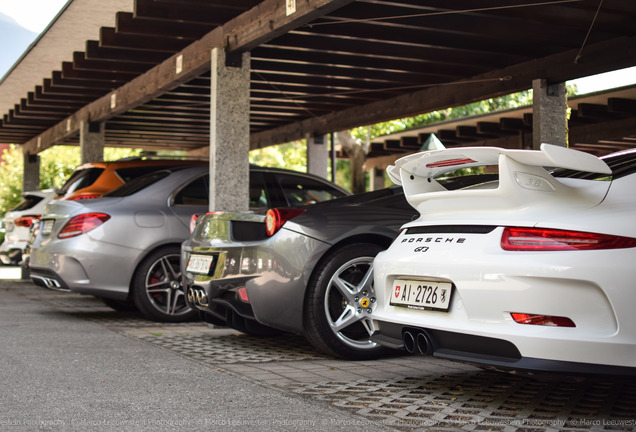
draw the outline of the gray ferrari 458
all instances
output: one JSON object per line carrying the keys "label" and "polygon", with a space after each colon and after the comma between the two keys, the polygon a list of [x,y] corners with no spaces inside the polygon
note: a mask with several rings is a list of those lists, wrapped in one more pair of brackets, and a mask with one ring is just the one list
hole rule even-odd
{"label": "gray ferrari 458", "polygon": [[[371,341],[370,336],[374,331],[371,317],[375,304],[372,264],[375,256],[391,244],[401,226],[419,214],[406,202],[401,188],[393,187],[311,205],[292,208],[274,208],[265,213],[211,213],[200,217],[191,237],[183,243],[181,262],[184,278],[184,286],[189,304],[202,312],[202,318],[211,323],[230,327],[249,334],[264,335],[282,331],[304,335],[315,347],[332,356],[350,359],[371,359],[386,353],[387,349]],[[440,180],[450,189],[474,185],[497,177],[490,174]]]}
{"label": "gray ferrari 458", "polygon": [[214,213],[200,217],[192,236],[182,245],[182,267],[190,305],[202,311],[204,320],[219,325],[225,325],[249,334],[264,335],[280,330],[305,335],[312,344],[328,354],[344,358],[375,358],[386,350],[370,341],[370,313],[375,303],[371,263],[376,254],[388,247],[401,225],[417,214],[405,201],[400,188],[389,189],[347,197],[305,207],[272,209],[265,214],[247,213]]}

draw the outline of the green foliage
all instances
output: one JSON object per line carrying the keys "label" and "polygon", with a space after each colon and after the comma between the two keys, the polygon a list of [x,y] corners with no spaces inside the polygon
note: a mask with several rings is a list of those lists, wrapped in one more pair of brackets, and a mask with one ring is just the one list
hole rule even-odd
{"label": "green foliage", "polygon": [[[364,142],[368,139],[372,140],[379,136],[386,135],[410,129],[424,126],[441,121],[455,119],[468,116],[483,114],[499,110],[510,109],[531,105],[532,103],[532,91],[528,90],[521,92],[512,94],[473,103],[467,105],[423,114],[407,118],[394,120],[369,126],[359,127],[352,130],[352,135]],[[568,91],[572,90],[568,87]]]}
{"label": "green foliage", "polygon": [[306,142],[303,140],[301,141],[296,141],[276,146],[272,146],[261,149],[249,151],[249,163],[267,167],[281,168],[299,171],[306,172],[307,160]]}
{"label": "green foliage", "polygon": [[[80,164],[80,149],[76,146],[55,146],[40,153],[40,189],[60,188],[76,167]],[[4,214],[10,209],[16,206],[21,200],[23,180],[23,152],[13,144],[10,149],[3,151],[0,167],[0,214]],[[141,154],[141,149],[109,148],[104,148],[104,160],[115,160],[126,157],[137,156]]]}
{"label": "green foliage", "polygon": [[[304,172],[307,170],[307,145],[305,139],[280,145],[268,147],[261,149],[250,151],[249,158],[250,163],[262,166],[289,169]],[[350,189],[351,181],[351,176],[348,160],[336,160],[336,179],[335,183],[347,189]]]}
{"label": "green foliage", "polygon": [[22,185],[22,179],[23,163],[21,151],[12,146],[10,149],[3,150],[2,155],[2,164],[0,164],[0,213],[3,214],[10,209],[16,206],[21,201]]}

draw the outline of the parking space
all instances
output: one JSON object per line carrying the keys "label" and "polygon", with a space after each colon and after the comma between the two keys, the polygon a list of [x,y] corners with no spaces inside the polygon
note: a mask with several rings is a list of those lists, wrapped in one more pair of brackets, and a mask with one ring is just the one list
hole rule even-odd
{"label": "parking space", "polygon": [[567,380],[540,380],[483,370],[471,366],[430,357],[396,356],[373,361],[342,361],[325,356],[313,349],[303,338],[294,335],[265,338],[250,337],[231,330],[212,328],[203,323],[169,324],[148,321],[134,314],[117,313],[91,297],[52,291],[37,287],[26,281],[4,280],[1,287],[18,293],[28,301],[44,304],[74,320],[95,323],[115,333],[156,346],[197,362],[211,369],[246,378],[265,387],[306,400],[313,400],[351,414],[351,427],[380,425],[399,430],[582,431],[617,431],[636,430],[636,383],[593,379]]}

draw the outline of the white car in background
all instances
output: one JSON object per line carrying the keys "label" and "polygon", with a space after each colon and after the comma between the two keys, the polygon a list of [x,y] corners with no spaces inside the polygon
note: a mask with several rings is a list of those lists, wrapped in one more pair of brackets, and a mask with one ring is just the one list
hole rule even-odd
{"label": "white car in background", "polygon": [[[407,200],[420,214],[418,219],[405,225],[388,250],[379,253],[374,262],[374,280],[377,300],[373,311],[374,341],[393,348],[467,362],[497,369],[534,373],[544,371],[578,375],[636,375],[636,292],[633,287],[636,273],[636,151],[619,152],[602,158],[573,150],[544,144],[540,151],[491,148],[460,148],[414,154],[400,159],[387,170],[393,181],[403,185]],[[498,165],[499,181],[489,188],[448,191],[434,179],[446,171],[489,165]]]}
{"label": "white car in background", "polygon": [[23,192],[22,197],[22,201],[15,207],[5,214],[3,220],[5,232],[5,237],[3,242],[0,246],[0,261],[6,265],[19,265],[22,260],[22,253],[27,245],[29,238],[32,225],[38,222],[47,203],[56,196],[55,190],[43,190],[38,191]]}

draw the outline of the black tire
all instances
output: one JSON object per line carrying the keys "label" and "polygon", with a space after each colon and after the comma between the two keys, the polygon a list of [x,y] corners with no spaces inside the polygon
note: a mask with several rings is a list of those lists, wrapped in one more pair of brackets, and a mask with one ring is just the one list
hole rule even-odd
{"label": "black tire", "polygon": [[[370,341],[370,315],[375,303],[372,272],[372,263],[375,255],[385,249],[377,244],[367,243],[355,243],[343,247],[330,254],[316,269],[308,285],[305,301],[304,320],[304,333],[309,342],[323,352],[341,358],[362,360],[375,359],[390,352],[390,350]],[[337,319],[346,317],[348,323],[342,328],[335,328]],[[339,287],[335,282],[342,282]]]}
{"label": "black tire", "polygon": [[134,303],[130,301],[124,300],[118,300],[107,298],[101,298],[102,302],[107,306],[113,309],[118,312],[131,312],[138,311]]}
{"label": "black tire", "polygon": [[167,246],[153,252],[143,260],[134,274],[132,284],[132,298],[138,310],[148,318],[156,321],[169,322],[179,322],[190,321],[198,317],[198,312],[188,306],[182,284],[180,266],[180,246]]}

